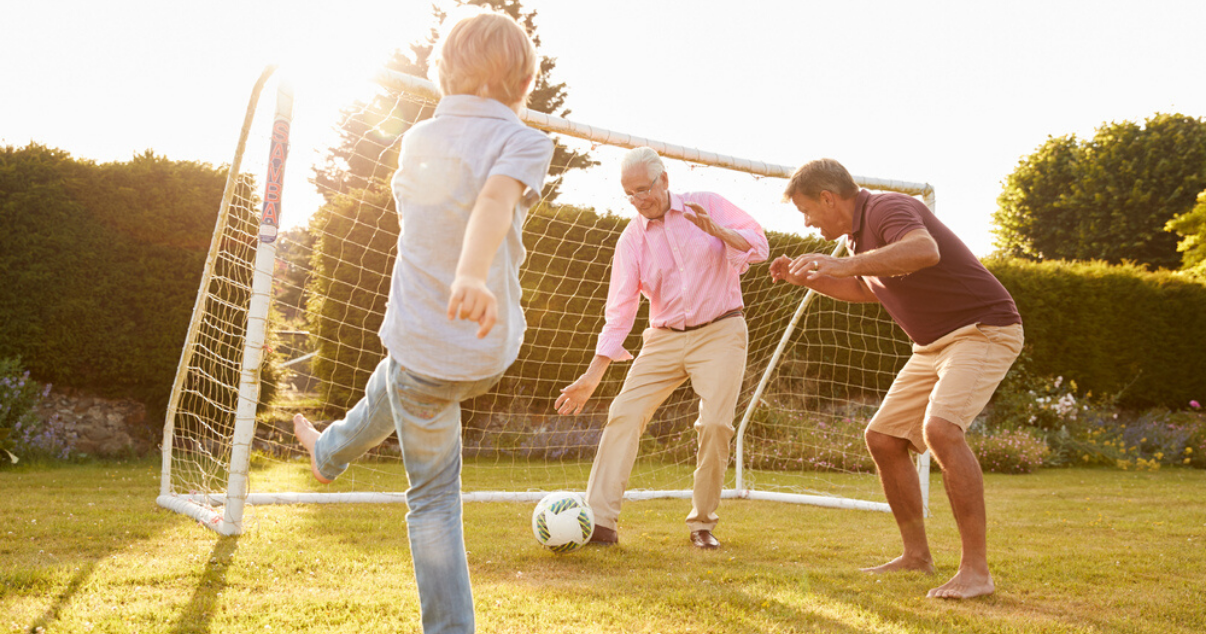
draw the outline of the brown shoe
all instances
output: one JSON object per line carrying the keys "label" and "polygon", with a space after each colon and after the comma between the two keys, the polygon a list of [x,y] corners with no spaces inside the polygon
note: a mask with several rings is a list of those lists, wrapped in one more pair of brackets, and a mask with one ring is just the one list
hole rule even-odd
{"label": "brown shoe", "polygon": [[690,532],[690,540],[695,547],[703,549],[716,549],[720,548],[721,544],[712,534],[709,530],[698,530]]}
{"label": "brown shoe", "polygon": [[588,545],[612,546],[618,543],[618,535],[617,530],[596,525],[589,541]]}

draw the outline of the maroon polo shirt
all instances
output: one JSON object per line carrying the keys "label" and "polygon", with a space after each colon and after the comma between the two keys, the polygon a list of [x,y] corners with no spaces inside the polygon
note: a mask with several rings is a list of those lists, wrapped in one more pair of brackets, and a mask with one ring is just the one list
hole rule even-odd
{"label": "maroon polo shirt", "polygon": [[940,263],[906,275],[885,277],[867,276],[862,278],[886,310],[915,343],[926,345],[961,327],[977,323],[994,326],[1005,326],[1022,322],[1014,301],[1008,292],[952,231],[948,228],[920,201],[910,196],[897,193],[872,194],[862,189],[856,199],[852,230],[848,237],[849,248],[856,254],[868,252],[898,241],[912,231],[923,227],[938,244]]}

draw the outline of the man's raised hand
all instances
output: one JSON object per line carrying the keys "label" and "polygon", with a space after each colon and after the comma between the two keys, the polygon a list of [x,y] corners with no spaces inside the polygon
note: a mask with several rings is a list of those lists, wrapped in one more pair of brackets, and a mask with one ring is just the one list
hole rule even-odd
{"label": "man's raised hand", "polygon": [[684,217],[706,233],[713,236],[719,237],[719,235],[724,229],[713,220],[704,207],[696,203],[690,202],[684,204],[694,213],[684,214]]}

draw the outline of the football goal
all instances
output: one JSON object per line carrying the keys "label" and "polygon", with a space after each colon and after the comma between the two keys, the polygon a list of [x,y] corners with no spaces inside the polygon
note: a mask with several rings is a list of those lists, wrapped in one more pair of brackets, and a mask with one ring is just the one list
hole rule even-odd
{"label": "football goal", "polygon": [[[284,503],[404,502],[407,483],[396,438],[392,437],[328,486],[312,479],[309,464],[292,434],[291,416],[301,411],[321,429],[353,405],[384,352],[376,335],[382,320],[400,228],[389,184],[397,163],[397,140],[413,124],[431,116],[439,96],[428,81],[389,71],[380,73],[376,95],[343,111],[334,148],[305,155],[288,153],[293,96],[280,84],[274,106],[260,101],[262,89],[277,82],[268,68],[252,91],[170,399],[164,430],[160,504],[224,534],[241,534],[254,519],[254,505]],[[618,235],[634,214],[619,184],[619,160],[626,149],[648,145],[663,155],[674,191],[715,191],[759,219],[769,235],[771,258],[819,251],[841,255],[843,247],[806,232],[802,218],[780,195],[794,167],[727,156],[527,110],[522,119],[558,142],[549,183],[524,220],[523,306],[528,327],[520,357],[493,391],[463,404],[463,498],[468,501],[536,501],[552,490],[584,491],[609,404],[618,392],[630,364],[614,362],[587,409],[578,416],[560,416],[552,407],[558,393],[588,366],[602,322],[612,255]],[[908,340],[878,305],[842,303],[784,283],[772,284],[766,262],[751,267],[741,279],[750,339],[746,368],[733,371],[744,382],[734,422],[737,431],[724,497],[887,511],[862,431],[910,350]],[[661,406],[645,432],[627,498],[690,498],[695,458],[698,399],[687,382]],[[282,189],[285,168],[310,172],[323,197],[314,210],[291,207]],[[919,195],[932,209],[935,194],[928,184],[855,176],[863,188]],[[648,319],[644,301],[626,348],[637,355]],[[924,498],[928,501],[928,455],[918,459]]]}

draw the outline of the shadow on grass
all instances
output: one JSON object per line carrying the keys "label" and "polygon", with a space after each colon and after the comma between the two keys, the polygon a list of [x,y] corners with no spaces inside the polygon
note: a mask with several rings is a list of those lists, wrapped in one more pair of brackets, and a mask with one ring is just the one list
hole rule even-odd
{"label": "shadow on grass", "polygon": [[91,576],[99,561],[94,559],[89,561],[81,567],[64,589],[42,615],[33,621],[28,630],[32,633],[44,630],[52,623],[58,620],[63,610],[80,589]]}
{"label": "shadow on grass", "polygon": [[[92,593],[91,585],[106,561],[136,544],[149,541],[172,524],[173,517],[154,506],[155,464],[149,461],[72,464],[38,464],[4,474],[6,487],[22,492],[18,495],[0,496],[0,534],[10,535],[5,554],[12,559],[5,562],[3,577],[6,591],[17,597],[33,597],[39,602],[54,596],[41,615],[33,620],[27,631],[52,630],[59,621],[71,619],[71,603]],[[145,504],[129,504],[129,498],[140,500]]]}
{"label": "shadow on grass", "polygon": [[215,543],[207,564],[187,605],[184,607],[170,631],[175,634],[199,634],[209,632],[216,607],[222,592],[226,586],[226,575],[238,546],[238,536],[224,536]]}

